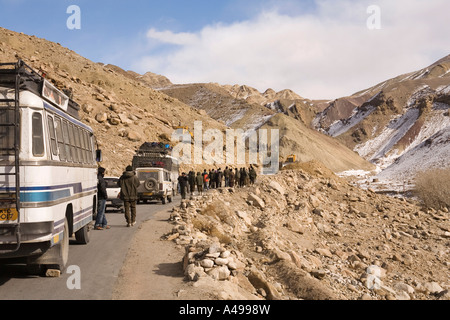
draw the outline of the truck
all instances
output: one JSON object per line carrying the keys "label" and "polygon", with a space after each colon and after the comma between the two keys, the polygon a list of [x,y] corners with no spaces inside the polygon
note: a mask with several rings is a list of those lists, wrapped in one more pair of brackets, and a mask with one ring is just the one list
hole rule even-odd
{"label": "truck", "polygon": [[133,157],[132,166],[141,184],[138,188],[138,203],[155,200],[160,201],[164,204],[171,201],[177,192],[177,181],[179,173],[179,160],[171,155],[171,149],[170,145],[157,142],[146,142],[140,146]]}

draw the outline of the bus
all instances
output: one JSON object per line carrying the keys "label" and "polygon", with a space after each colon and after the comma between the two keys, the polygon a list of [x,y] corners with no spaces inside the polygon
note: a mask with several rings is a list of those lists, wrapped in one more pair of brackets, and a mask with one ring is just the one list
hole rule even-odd
{"label": "bus", "polygon": [[62,92],[21,60],[10,63],[0,63],[0,263],[24,263],[31,267],[30,270],[40,270],[44,267],[54,269],[65,270],[69,254],[69,238],[73,236],[78,243],[87,244],[89,240],[89,226],[95,214],[97,205],[97,161],[100,161],[101,153],[96,147],[96,140],[92,129],[79,120],[79,105],[71,99],[69,92]]}

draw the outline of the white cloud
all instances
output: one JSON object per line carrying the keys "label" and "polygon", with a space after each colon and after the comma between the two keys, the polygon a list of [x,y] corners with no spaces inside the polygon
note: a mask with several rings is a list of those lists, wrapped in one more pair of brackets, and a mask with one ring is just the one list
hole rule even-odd
{"label": "white cloud", "polygon": [[170,30],[162,31],[158,31],[152,27],[147,33],[147,37],[153,39],[157,40],[161,42],[171,44],[188,46],[189,45],[195,45],[195,43],[198,38],[195,34],[189,33],[174,33]]}
{"label": "white cloud", "polygon": [[[446,0],[390,0],[368,1],[334,0],[316,0],[317,8],[313,14],[293,15],[282,14],[277,8],[267,9],[250,20],[227,24],[208,25],[197,33],[177,33],[152,29],[146,34],[152,45],[164,50],[152,51],[138,62],[139,71],[149,71],[165,75],[174,83],[217,82],[224,84],[247,84],[263,92],[268,88],[279,90],[288,88],[307,98],[335,98],[348,95],[400,74],[420,69],[450,53],[450,26],[447,22],[447,14],[450,10],[450,2]],[[366,22],[368,18],[367,7],[374,4],[381,8],[381,30],[368,30]]]}

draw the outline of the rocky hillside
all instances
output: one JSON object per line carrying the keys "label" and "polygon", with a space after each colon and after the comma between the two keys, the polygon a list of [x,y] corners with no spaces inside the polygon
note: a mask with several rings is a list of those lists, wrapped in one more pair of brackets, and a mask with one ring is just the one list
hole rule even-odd
{"label": "rocky hillside", "polygon": [[298,161],[318,160],[324,163],[333,170],[340,171],[353,169],[370,170],[374,167],[344,145],[336,140],[329,137],[310,128],[309,124],[317,113],[316,108],[320,108],[317,103],[301,97],[290,90],[284,90],[277,93],[273,90],[269,89],[262,93],[253,88],[247,86],[229,85],[222,86],[214,83],[196,84],[173,85],[160,89],[160,91],[189,105],[204,111],[213,118],[232,128],[243,128],[246,138],[257,129],[280,129],[280,156],[282,162],[289,154],[296,154]]}
{"label": "rocky hillside", "polygon": [[81,120],[93,128],[97,138],[99,147],[103,150],[104,162],[100,164],[108,169],[108,175],[119,175],[123,170],[130,163],[136,148],[146,141],[158,141],[169,142],[175,127],[181,124],[192,128],[194,121],[202,121],[204,129],[213,128],[221,130],[227,129],[225,125],[216,121],[200,110],[191,107],[177,100],[151,88],[151,86],[167,85],[171,82],[164,77],[151,74],[139,75],[130,71],[125,71],[117,67],[100,63],[95,63],[60,45],[46,40],[0,28],[0,62],[13,62],[20,58],[34,68],[42,73],[60,89],[70,89],[73,93],[73,99],[81,105]]}
{"label": "rocky hillside", "polygon": [[220,121],[233,128],[241,128],[250,133],[261,126],[272,116],[278,113],[282,113],[290,116],[305,123],[310,123],[316,113],[316,106],[312,101],[303,98],[299,96],[291,90],[284,90],[277,93],[271,89],[267,89],[263,94],[255,89],[244,85],[221,85],[214,83],[202,83],[200,84],[194,84],[172,85],[159,89],[162,92],[196,108],[204,110],[213,118]]}
{"label": "rocky hillside", "polygon": [[385,169],[378,178],[406,181],[419,170],[423,170],[434,167],[443,167],[450,166],[450,117],[449,113],[450,103],[450,55],[426,68],[391,79],[366,90],[357,93],[350,97],[343,98],[329,103],[328,107],[315,118],[313,122],[315,128],[337,138],[365,158]]}
{"label": "rocky hillside", "polygon": [[282,113],[278,113],[267,121],[261,128],[269,130],[274,129],[279,129],[280,139],[279,143],[280,149],[280,155],[283,160],[291,154],[295,154],[298,162],[307,162],[315,160],[324,164],[334,172],[342,172],[350,169],[348,168],[370,171],[376,168],[368,162],[334,138],[329,137],[307,127],[304,123]]}
{"label": "rocky hillside", "polygon": [[298,299],[321,300],[327,299],[372,300],[425,300],[450,299],[449,247],[450,231],[448,208],[439,211],[423,209],[414,201],[394,198],[378,194],[371,189],[363,190],[334,175],[331,170],[317,162],[313,161],[293,166],[274,177],[259,177],[256,185],[237,189],[224,188],[210,191],[205,196],[195,196],[173,209],[170,221],[173,225],[173,230],[163,238],[186,248],[183,264],[186,278],[194,283],[196,287],[214,295],[215,299]]}

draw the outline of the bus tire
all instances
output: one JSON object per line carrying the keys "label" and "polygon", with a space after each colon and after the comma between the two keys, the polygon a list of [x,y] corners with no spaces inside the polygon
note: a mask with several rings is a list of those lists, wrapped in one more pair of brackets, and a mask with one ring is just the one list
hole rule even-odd
{"label": "bus tire", "polygon": [[75,238],[77,242],[77,243],[85,245],[89,243],[90,239],[89,238],[89,229],[88,225],[86,225],[83,227],[75,232]]}
{"label": "bus tire", "polygon": [[59,255],[60,261],[59,266],[59,270],[63,271],[67,265],[69,254],[69,237],[70,239],[69,230],[69,225],[66,217],[65,221],[64,226],[63,238],[59,245],[60,249]]}
{"label": "bus tire", "polygon": [[68,261],[69,251],[69,237],[70,239],[69,230],[69,224],[67,218],[65,218],[63,237],[57,244],[50,248],[45,252],[41,255],[35,258],[29,260],[27,264],[30,269],[37,268],[38,265],[42,270],[49,269],[56,269],[61,271],[62,273],[65,269]]}

